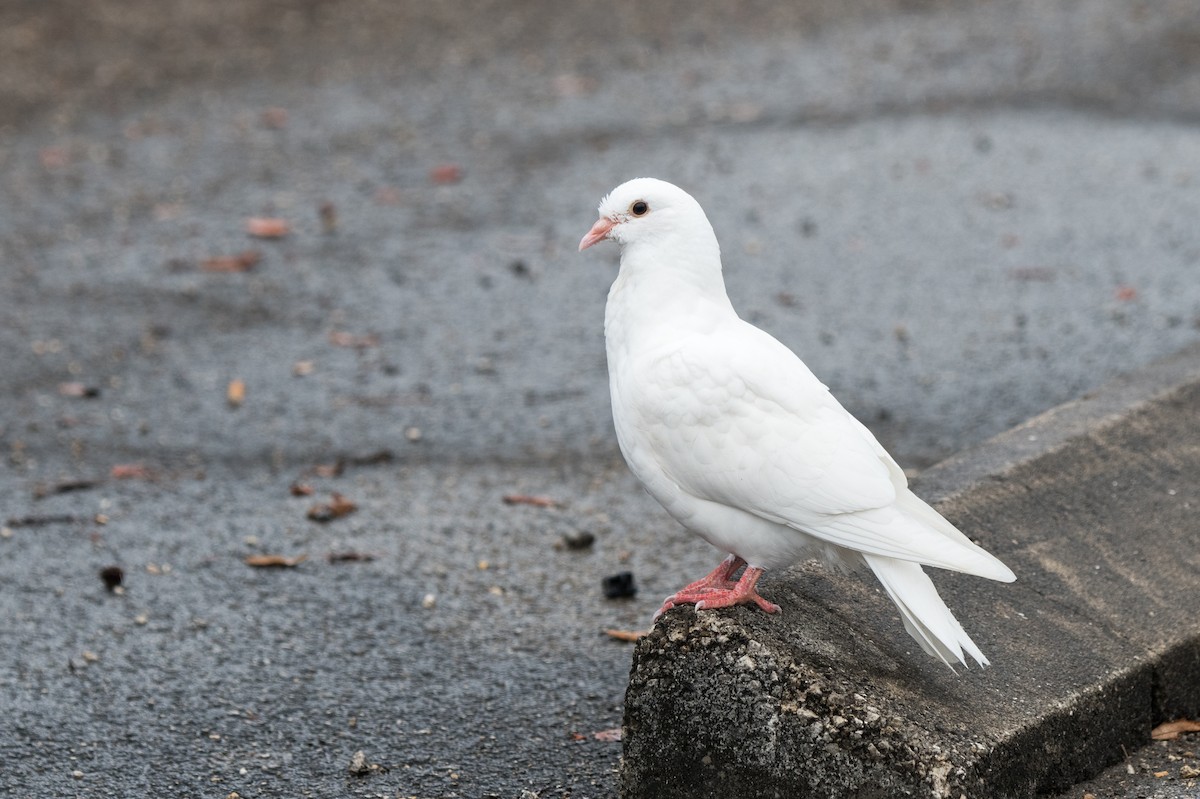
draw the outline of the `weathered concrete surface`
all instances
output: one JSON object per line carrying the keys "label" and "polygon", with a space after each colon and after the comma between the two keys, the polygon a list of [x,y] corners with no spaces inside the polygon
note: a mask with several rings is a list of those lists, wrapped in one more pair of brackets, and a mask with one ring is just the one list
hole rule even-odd
{"label": "weathered concrete surface", "polygon": [[[908,640],[890,603],[872,583],[805,567],[767,586],[786,614],[780,619],[744,609],[696,615],[692,609],[673,610],[637,648],[626,704],[622,789],[625,796],[847,796],[1022,797],[1063,789],[1143,745],[1154,722],[1200,713],[1200,521],[1200,488],[1200,349],[1193,349],[1097,394],[1053,411],[931,472],[927,484],[939,488],[942,512],[1015,569],[1019,582],[1007,586],[946,573],[936,577],[945,598],[995,666],[953,676]],[[956,490],[954,473],[970,476]],[[1041,441],[1041,452],[1021,452]],[[978,463],[994,470],[981,478]],[[1076,431],[1062,441],[1056,430]]]}

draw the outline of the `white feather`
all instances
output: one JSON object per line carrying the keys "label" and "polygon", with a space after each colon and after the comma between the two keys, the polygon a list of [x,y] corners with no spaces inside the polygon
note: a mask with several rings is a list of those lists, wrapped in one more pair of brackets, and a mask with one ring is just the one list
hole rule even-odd
{"label": "white feather", "polygon": [[952,659],[966,665],[963,649],[982,666],[990,665],[987,659],[966,633],[941,598],[929,577],[917,563],[864,554],[864,559],[900,611],[905,628],[926,652],[940,659],[953,669]]}

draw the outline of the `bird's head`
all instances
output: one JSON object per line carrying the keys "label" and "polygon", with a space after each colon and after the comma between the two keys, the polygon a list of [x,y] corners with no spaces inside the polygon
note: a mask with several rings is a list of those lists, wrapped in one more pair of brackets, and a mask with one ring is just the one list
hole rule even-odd
{"label": "bird's head", "polygon": [[580,251],[604,240],[612,240],[623,246],[665,239],[692,231],[699,232],[707,230],[711,237],[711,228],[703,211],[695,199],[678,187],[661,180],[650,178],[636,178],[620,185],[600,202],[598,220],[579,243]]}

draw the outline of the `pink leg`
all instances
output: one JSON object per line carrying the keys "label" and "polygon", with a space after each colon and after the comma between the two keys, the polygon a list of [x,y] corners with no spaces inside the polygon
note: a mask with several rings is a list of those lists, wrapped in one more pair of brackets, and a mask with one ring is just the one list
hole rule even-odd
{"label": "pink leg", "polygon": [[733,578],[734,574],[745,565],[745,561],[735,555],[731,554],[715,569],[703,578],[689,584],[676,593],[676,596],[693,593],[702,593],[717,589],[730,589],[737,583]]}
{"label": "pink leg", "polygon": [[738,581],[733,581],[733,575],[745,564],[744,560],[731,554],[709,575],[686,586],[665,600],[663,605],[655,615],[655,619],[676,605],[694,603],[698,610],[754,602],[765,611],[771,613],[778,612],[781,608],[756,594],[755,585],[764,570],[760,568],[748,567]]}

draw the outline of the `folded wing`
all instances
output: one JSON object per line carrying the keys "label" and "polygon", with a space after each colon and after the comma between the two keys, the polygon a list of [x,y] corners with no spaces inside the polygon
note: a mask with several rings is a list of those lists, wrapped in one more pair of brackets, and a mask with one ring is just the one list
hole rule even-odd
{"label": "folded wing", "polygon": [[770,335],[738,320],[736,326],[689,339],[686,345],[658,358],[642,374],[645,398],[632,409],[645,441],[662,467],[681,489],[696,497],[729,505],[852,550],[1010,581],[1013,573],[994,557],[973,543],[908,489],[904,474],[871,433],[839,404],[802,361]]}

